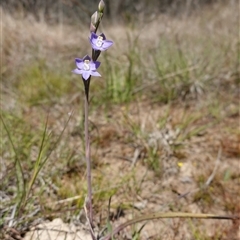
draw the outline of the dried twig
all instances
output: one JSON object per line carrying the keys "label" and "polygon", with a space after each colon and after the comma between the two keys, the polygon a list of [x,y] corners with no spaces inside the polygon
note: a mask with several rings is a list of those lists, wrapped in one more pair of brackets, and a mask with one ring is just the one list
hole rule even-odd
{"label": "dried twig", "polygon": [[110,233],[100,239],[101,240],[110,240],[114,235],[118,233],[122,230],[128,226],[144,221],[147,221],[162,218],[190,218],[209,219],[217,219],[222,220],[226,219],[229,220],[240,219],[240,217],[238,216],[223,216],[211,214],[201,214],[191,213],[173,212],[169,212],[167,213],[154,213],[136,218],[128,221],[120,225],[116,228]]}
{"label": "dried twig", "polygon": [[222,149],[220,146],[218,153],[218,155],[216,159],[214,168],[212,173],[209,177],[205,184],[205,187],[209,186],[209,185],[212,181],[216,174],[217,169],[220,163],[222,151]]}

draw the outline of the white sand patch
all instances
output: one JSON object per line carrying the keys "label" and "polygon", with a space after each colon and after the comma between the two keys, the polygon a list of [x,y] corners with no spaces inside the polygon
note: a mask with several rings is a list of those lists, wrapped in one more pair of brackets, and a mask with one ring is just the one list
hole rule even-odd
{"label": "white sand patch", "polygon": [[78,230],[74,225],[70,224],[63,223],[63,222],[59,217],[51,222],[49,222],[40,224],[32,229],[31,231],[27,233],[23,240],[57,240],[92,240],[90,233],[89,233],[84,230]]}

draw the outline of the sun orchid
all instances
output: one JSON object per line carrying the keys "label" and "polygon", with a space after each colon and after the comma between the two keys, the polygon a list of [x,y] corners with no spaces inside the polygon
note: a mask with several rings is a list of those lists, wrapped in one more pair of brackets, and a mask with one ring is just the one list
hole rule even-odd
{"label": "sun orchid", "polygon": [[88,80],[90,76],[90,75],[100,77],[98,76],[102,76],[96,71],[99,66],[100,66],[100,62],[96,61],[92,61],[92,60],[87,54],[83,59],[77,58],[76,57],[75,61],[77,68],[72,71],[73,73],[80,74],[82,75],[83,79]]}
{"label": "sun orchid", "polygon": [[105,6],[104,0],[100,0],[98,7],[98,9],[92,16],[89,31],[90,29],[91,34],[89,38],[89,42],[91,43],[92,51],[92,56],[85,55],[82,59],[78,58],[75,59],[76,68],[71,72],[78,74],[82,76],[84,87],[84,119],[85,150],[86,163],[87,167],[87,196],[85,200],[84,206],[86,217],[89,223],[92,240],[96,240],[96,238],[93,229],[94,226],[93,221],[93,216],[92,193],[91,160],[90,146],[89,129],[88,130],[89,122],[89,92],[90,88],[91,76],[97,76],[97,77],[101,76],[97,71],[101,63],[97,61],[97,60],[101,53],[103,51],[107,50],[114,43],[111,41],[106,39],[105,35],[103,33],[99,35],[96,34],[97,31],[104,14],[104,10]]}
{"label": "sun orchid", "polygon": [[108,41],[103,33],[99,35],[98,35],[93,32],[92,32],[90,37],[89,39],[93,49],[96,50],[104,51],[108,49],[108,48],[112,46],[113,42],[114,41],[109,40]]}

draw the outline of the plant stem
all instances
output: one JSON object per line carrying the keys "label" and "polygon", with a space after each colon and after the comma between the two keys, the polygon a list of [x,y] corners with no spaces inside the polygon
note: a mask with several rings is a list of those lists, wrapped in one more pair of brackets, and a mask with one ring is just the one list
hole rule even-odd
{"label": "plant stem", "polygon": [[[92,198],[92,193],[91,174],[91,168],[90,149],[90,140],[88,126],[89,119],[88,121],[89,109],[89,90],[90,80],[89,78],[86,82],[83,80],[84,81],[85,91],[85,103],[84,107],[85,111],[85,125],[84,123],[85,131],[85,151],[87,170],[87,188],[88,190],[87,199],[85,203],[86,205],[87,213],[86,213],[90,224],[91,230],[93,226],[93,217]],[[91,233],[94,240],[95,238],[92,233],[92,230]]]}

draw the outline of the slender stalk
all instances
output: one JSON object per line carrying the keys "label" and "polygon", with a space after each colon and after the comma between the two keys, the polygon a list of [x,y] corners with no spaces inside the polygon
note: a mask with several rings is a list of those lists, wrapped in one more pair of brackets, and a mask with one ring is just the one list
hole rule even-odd
{"label": "slender stalk", "polygon": [[85,102],[84,106],[85,124],[84,123],[85,131],[85,153],[87,169],[87,192],[88,190],[87,197],[85,202],[86,212],[87,218],[89,222],[91,231],[90,231],[92,239],[94,240],[96,239],[93,232],[93,216],[92,197],[92,192],[91,173],[91,167],[90,148],[90,141],[88,125],[89,119],[88,120],[89,110],[89,91],[91,76],[86,82],[83,78],[83,81],[85,89]]}
{"label": "slender stalk", "polygon": [[88,109],[89,105],[87,95],[85,95],[85,152],[86,156],[87,172],[87,179],[88,191],[87,204],[89,212],[89,220],[92,225],[92,194],[91,177],[91,167],[90,150],[90,142],[88,128]]}

